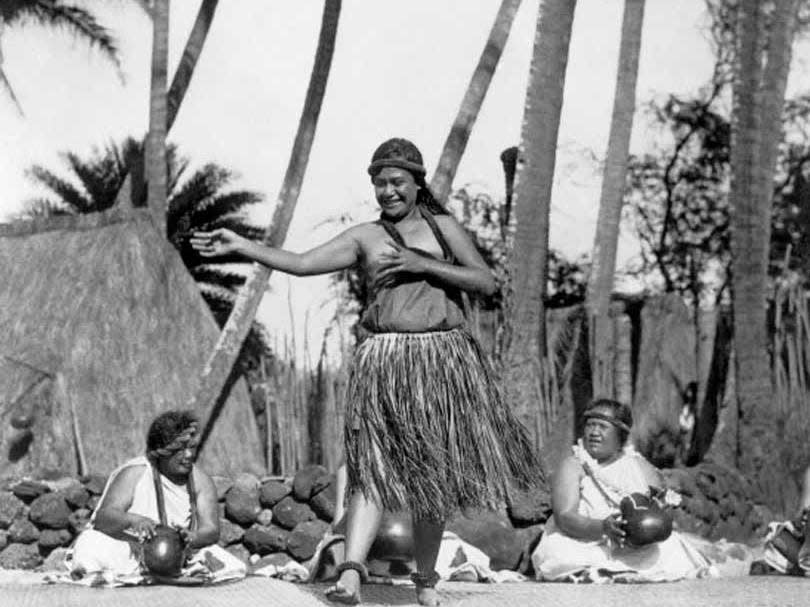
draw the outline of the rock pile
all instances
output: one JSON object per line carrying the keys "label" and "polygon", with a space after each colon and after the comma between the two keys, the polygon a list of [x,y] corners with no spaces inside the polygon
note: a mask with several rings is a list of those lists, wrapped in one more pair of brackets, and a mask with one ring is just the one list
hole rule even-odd
{"label": "rock pile", "polygon": [[[257,566],[272,563],[280,566],[293,559],[301,563],[311,560],[317,546],[333,520],[336,503],[335,477],[322,466],[303,467],[292,479],[263,478],[245,473],[234,478],[213,477],[218,493],[221,532],[219,544],[238,557]],[[103,491],[105,478],[97,476],[39,482],[29,480],[0,483],[0,568],[29,569],[39,567],[50,554],[53,561],[62,555],[54,549],[67,547],[85,526]],[[550,511],[548,495],[542,490],[532,491],[513,491],[508,508],[496,513],[476,512],[457,517],[448,524],[448,529],[489,555],[494,569],[525,569]]]}
{"label": "rock pile", "polygon": [[89,476],[78,479],[64,479],[57,481],[33,481],[7,482],[0,485],[0,568],[15,569],[30,569],[39,566],[54,549],[69,545],[80,530],[84,528],[100,497],[104,484],[104,478]]}
{"label": "rock pile", "polygon": [[711,540],[723,539],[745,542],[765,535],[767,525],[774,516],[766,508],[756,505],[753,498],[754,492],[750,482],[737,470],[709,462],[704,462],[694,467],[662,470],[667,486],[682,495],[682,504],[674,511],[675,524],[682,530],[700,535]]}

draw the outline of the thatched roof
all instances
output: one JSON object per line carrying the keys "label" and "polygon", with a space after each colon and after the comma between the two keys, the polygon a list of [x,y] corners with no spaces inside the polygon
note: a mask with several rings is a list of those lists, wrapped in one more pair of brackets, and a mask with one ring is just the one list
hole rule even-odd
{"label": "thatched roof", "polygon": [[[0,362],[0,450],[0,474],[30,472],[38,456],[12,462],[8,460],[11,406],[37,371],[57,385],[49,404],[41,398],[19,406],[33,408],[36,420],[31,455],[39,448],[75,455],[75,444],[57,446],[58,441],[72,441],[70,409],[76,410],[76,425],[89,471],[105,473],[129,457],[143,453],[146,427],[160,411],[187,407],[202,368],[220,331],[177,253],[156,230],[146,210],[127,211],[0,226]],[[211,473],[259,472],[263,468],[260,444],[245,385],[240,381],[234,386],[202,455],[202,463]],[[67,415],[67,435],[54,438],[45,421],[50,419],[63,426]],[[76,472],[76,456],[63,463],[64,472]]]}

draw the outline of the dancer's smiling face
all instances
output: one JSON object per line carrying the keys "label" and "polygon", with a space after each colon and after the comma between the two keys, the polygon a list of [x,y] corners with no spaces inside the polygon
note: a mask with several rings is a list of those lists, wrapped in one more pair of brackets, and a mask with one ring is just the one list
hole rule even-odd
{"label": "dancer's smiling face", "polygon": [[383,167],[372,179],[376,199],[384,215],[395,219],[403,217],[412,211],[416,204],[419,188],[412,173],[405,169],[394,167]]}

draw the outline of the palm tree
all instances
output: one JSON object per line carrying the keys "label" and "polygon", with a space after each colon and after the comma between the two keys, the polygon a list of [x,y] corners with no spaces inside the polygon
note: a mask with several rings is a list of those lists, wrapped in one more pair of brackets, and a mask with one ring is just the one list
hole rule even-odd
{"label": "palm tree", "polygon": [[465,149],[471,132],[508,38],[515,15],[520,5],[520,0],[502,0],[487,41],[467,89],[456,118],[450,130],[430,185],[433,193],[440,202],[444,202],[451,191],[452,182]]}
{"label": "palm tree", "polygon": [[[17,27],[32,23],[42,26],[66,30],[77,38],[98,49],[102,55],[112,62],[116,69],[120,68],[117,44],[110,32],[99,24],[93,14],[80,6],[66,4],[59,0],[1,0],[0,5],[0,44],[6,27]],[[3,53],[0,45],[0,85],[11,98],[21,114],[22,108],[12,87],[3,69]]]}
{"label": "palm tree", "polygon": [[[271,246],[280,246],[286,237],[304,177],[324,96],[334,50],[342,0],[325,0],[317,50],[304,105],[290,159],[270,226],[264,233],[264,242]],[[201,405],[206,412],[202,418],[204,426],[201,442],[205,441],[215,422],[218,402],[229,377],[241,346],[248,332],[271,275],[271,270],[255,263],[247,281],[240,290],[232,312],[202,373],[198,389],[194,397],[195,409]]]}
{"label": "palm tree", "polygon": [[776,505],[782,496],[775,472],[779,459],[778,439],[773,406],[773,389],[768,352],[767,318],[768,266],[772,202],[772,184],[781,125],[781,117],[798,7],[796,0],[775,3],[770,25],[766,31],[764,9],[757,0],[742,0],[738,6],[738,66],[733,85],[733,98],[730,201],[731,207],[732,291],[733,295],[736,393],[741,416],[739,453],[741,470],[751,478],[769,504]]}
{"label": "palm tree", "polygon": [[[264,231],[245,220],[244,211],[263,199],[259,193],[243,190],[228,190],[234,178],[232,171],[212,163],[207,164],[186,177],[190,161],[179,155],[175,146],[169,144],[166,155],[168,206],[166,221],[168,238],[178,251],[220,326],[224,325],[233,306],[236,292],[245,281],[244,277],[200,257],[188,244],[188,238],[193,231],[225,227],[252,239],[260,238]],[[96,149],[88,159],[71,152],[61,154],[69,170],[69,177],[64,177],[39,165],[31,166],[27,175],[50,194],[28,202],[27,216],[47,216],[61,214],[82,214],[105,211],[116,204],[117,193],[129,175],[133,181],[132,204],[138,207],[146,207],[148,188],[144,181],[144,144],[131,137],[118,144],[110,143],[102,149]],[[249,332],[239,362],[240,373],[257,367],[261,355],[268,351],[262,328],[254,323]]]}
{"label": "palm tree", "polygon": [[169,16],[169,0],[155,0],[152,11],[153,33],[149,116],[149,129],[146,152],[146,164],[148,191],[148,205],[155,219],[155,223],[161,233],[166,233],[165,222],[167,201],[166,142],[168,110],[167,94]]}
{"label": "palm tree", "polygon": [[546,364],[545,297],[547,277],[549,213],[559,127],[570,39],[576,0],[541,0],[539,9],[524,112],[520,154],[522,162],[518,168],[514,195],[517,223],[511,260],[512,300],[509,305],[510,336],[505,358],[505,387],[517,413],[534,433],[536,442],[543,440],[548,429],[540,426],[538,408],[546,405],[548,398],[543,389]]}
{"label": "palm tree", "polygon": [[644,0],[625,0],[615,96],[592,259],[591,273],[587,291],[587,306],[590,325],[591,358],[594,395],[614,398],[611,355],[613,340],[612,320],[609,315],[610,298],[612,292],[621,213],[628,161],[630,139],[632,130],[644,8]]}

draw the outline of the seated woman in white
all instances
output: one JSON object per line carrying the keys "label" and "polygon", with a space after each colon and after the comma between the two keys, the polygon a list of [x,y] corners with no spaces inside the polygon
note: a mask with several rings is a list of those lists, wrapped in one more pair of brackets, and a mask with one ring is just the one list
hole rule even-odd
{"label": "seated woman in white", "polygon": [[216,490],[211,478],[194,463],[199,440],[197,420],[190,411],[170,411],[157,417],[151,424],[147,437],[147,455],[132,459],[115,470],[111,475],[88,526],[78,537],[68,560],[71,576],[78,580],[84,578],[98,584],[139,583],[145,572],[140,564],[141,542],[152,537],[161,518],[158,499],[161,492],[166,525],[179,529],[189,555],[184,572],[192,571],[212,581],[242,577],[246,574],[246,566],[238,559],[217,545],[220,534]]}
{"label": "seated woman in white", "polygon": [[622,498],[633,493],[649,494],[652,488],[660,488],[663,484],[659,471],[627,444],[632,422],[632,412],[627,406],[612,400],[602,399],[592,403],[586,411],[583,436],[573,448],[573,454],[563,460],[552,480],[552,497],[553,517],[547,524],[543,537],[531,557],[538,579],[550,581],[585,581],[600,582],[622,579],[626,581],[671,581],[702,576],[709,572],[709,562],[675,531],[666,540],[639,547],[629,545],[625,540],[624,524],[618,506]]}

